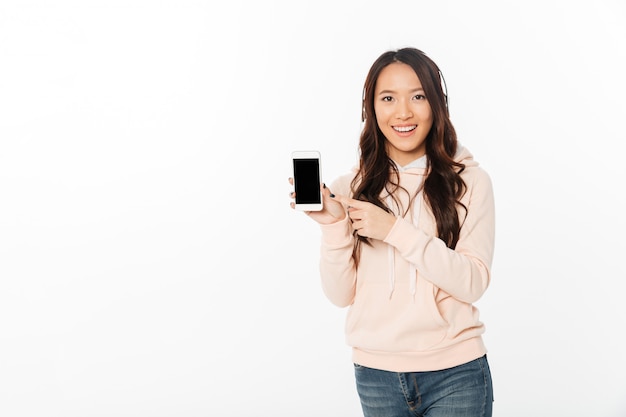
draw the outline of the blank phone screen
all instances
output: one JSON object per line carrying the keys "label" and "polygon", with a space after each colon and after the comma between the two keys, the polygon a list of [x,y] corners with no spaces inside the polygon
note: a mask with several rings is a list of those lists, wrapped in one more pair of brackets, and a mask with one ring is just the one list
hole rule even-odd
{"label": "blank phone screen", "polygon": [[313,158],[309,159],[294,159],[294,190],[296,194],[295,201],[298,204],[316,204],[320,203],[320,181],[319,183],[320,174],[319,169],[320,167],[318,159]]}

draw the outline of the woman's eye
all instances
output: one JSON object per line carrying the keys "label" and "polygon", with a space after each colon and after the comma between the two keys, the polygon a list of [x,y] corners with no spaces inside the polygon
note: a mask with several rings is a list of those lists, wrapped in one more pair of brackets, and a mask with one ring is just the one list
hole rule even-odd
{"label": "woman's eye", "polygon": [[414,95],[414,99],[421,100],[425,99],[425,96],[420,94],[419,94],[415,96]]}
{"label": "woman's eye", "polygon": [[382,101],[387,102],[392,101],[393,98],[390,96],[384,96],[386,97],[382,97]]}

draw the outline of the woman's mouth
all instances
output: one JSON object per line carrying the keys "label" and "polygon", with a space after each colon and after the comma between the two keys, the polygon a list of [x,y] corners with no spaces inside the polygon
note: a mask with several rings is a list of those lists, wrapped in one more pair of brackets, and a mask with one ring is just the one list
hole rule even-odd
{"label": "woman's mouth", "polygon": [[412,125],[408,126],[393,126],[392,128],[396,131],[402,133],[406,133],[416,129],[417,125]]}

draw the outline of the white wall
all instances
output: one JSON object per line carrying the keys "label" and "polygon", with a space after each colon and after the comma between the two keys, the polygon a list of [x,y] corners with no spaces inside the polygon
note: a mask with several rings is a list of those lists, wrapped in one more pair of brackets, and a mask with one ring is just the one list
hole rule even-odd
{"label": "white wall", "polygon": [[319,230],[308,218],[289,209],[289,154],[294,149],[318,148],[322,153],[324,181],[329,182],[356,162],[361,89],[369,65],[383,50],[411,45],[421,48],[441,66],[447,81],[452,117],[461,139],[493,177],[497,203],[497,245],[492,285],[480,302],[494,380],[496,416],[573,416],[624,417],[626,410],[622,333],[626,327],[624,245],[624,118],[626,114],[626,5],[621,1],[570,2],[566,1],[483,2],[447,1],[227,1],[14,1],[0,2],[0,415],[8,417],[165,416],[360,416],[348,349],[343,338],[344,311],[331,305],[322,294],[317,270]]}

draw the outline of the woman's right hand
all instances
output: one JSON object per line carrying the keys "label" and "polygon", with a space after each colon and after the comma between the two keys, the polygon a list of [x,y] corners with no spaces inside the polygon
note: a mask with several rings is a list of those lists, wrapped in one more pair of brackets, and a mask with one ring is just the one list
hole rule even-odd
{"label": "woman's right hand", "polygon": [[[346,216],[346,208],[337,200],[331,197],[331,191],[323,184],[321,184],[321,188],[323,201],[323,209],[320,211],[305,211],[303,212],[320,224],[331,224],[344,219]],[[295,192],[293,190],[290,194],[291,199],[295,199]],[[293,200],[290,204],[292,209],[295,209],[295,203]],[[293,178],[289,178],[289,182],[293,187]]]}

